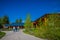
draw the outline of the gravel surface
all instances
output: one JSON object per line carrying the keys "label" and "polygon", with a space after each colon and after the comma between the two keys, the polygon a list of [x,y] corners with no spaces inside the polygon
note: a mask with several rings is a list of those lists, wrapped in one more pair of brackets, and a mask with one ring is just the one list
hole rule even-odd
{"label": "gravel surface", "polygon": [[6,35],[1,39],[0,40],[44,40],[39,38],[38,38],[28,34],[23,33],[22,30],[22,29],[17,32],[9,31],[3,31],[6,32]]}

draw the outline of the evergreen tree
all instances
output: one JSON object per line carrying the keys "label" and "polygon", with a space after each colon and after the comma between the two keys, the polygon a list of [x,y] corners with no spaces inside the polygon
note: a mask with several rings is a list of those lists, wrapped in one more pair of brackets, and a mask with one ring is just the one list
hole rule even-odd
{"label": "evergreen tree", "polygon": [[19,21],[20,20],[16,19],[16,23],[19,23]]}
{"label": "evergreen tree", "polygon": [[2,21],[0,17],[0,27],[1,29],[2,27],[2,22],[1,21]]}
{"label": "evergreen tree", "polygon": [[0,20],[0,28],[3,28],[4,23],[5,24],[9,24],[9,20],[8,16],[4,15],[6,16],[1,17]]}
{"label": "evergreen tree", "polygon": [[22,19],[20,18],[19,22],[22,23]]}
{"label": "evergreen tree", "polygon": [[1,17],[0,19],[0,25],[1,23]]}
{"label": "evergreen tree", "polygon": [[9,24],[9,20],[8,16],[5,15],[2,19],[2,24]]}
{"label": "evergreen tree", "polygon": [[20,21],[19,19],[16,19],[16,23],[22,23],[22,19],[20,17]]}

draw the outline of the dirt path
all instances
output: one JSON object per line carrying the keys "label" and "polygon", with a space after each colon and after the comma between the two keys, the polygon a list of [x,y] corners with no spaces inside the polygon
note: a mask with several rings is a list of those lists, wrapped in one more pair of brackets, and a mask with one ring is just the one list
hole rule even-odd
{"label": "dirt path", "polygon": [[1,39],[0,40],[42,40],[42,39],[35,37],[34,36],[23,33],[21,29],[19,32],[7,31],[6,30],[6,35]]}

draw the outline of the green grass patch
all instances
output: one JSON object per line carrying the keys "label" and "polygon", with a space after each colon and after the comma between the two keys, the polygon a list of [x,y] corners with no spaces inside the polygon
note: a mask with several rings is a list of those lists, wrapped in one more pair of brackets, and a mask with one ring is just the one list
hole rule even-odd
{"label": "green grass patch", "polygon": [[1,29],[0,30],[3,31],[12,31],[12,28],[8,29],[10,28],[3,28]]}
{"label": "green grass patch", "polygon": [[45,36],[41,33],[35,28],[31,29],[29,31],[25,30],[23,31],[24,33],[32,35],[36,37],[45,39]]}
{"label": "green grass patch", "polygon": [[0,39],[7,33],[1,32],[0,33]]}

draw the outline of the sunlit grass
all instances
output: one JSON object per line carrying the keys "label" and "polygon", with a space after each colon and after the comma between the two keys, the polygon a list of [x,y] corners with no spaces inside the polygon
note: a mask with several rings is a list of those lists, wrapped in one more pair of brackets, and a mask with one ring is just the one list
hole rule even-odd
{"label": "sunlit grass", "polygon": [[6,34],[4,32],[0,32],[0,39]]}

